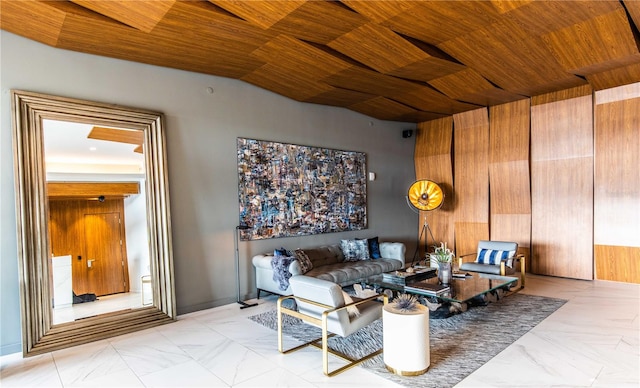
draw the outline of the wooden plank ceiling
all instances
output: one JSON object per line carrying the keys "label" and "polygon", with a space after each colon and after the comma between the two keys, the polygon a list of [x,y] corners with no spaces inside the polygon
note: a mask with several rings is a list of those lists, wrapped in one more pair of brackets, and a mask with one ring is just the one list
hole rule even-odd
{"label": "wooden plank ceiling", "polygon": [[238,79],[299,101],[343,107],[383,120],[422,122],[491,105],[509,102],[540,94],[588,84],[597,90],[640,81],[640,56],[637,25],[640,21],[640,2],[635,0],[553,1],[531,0],[443,1],[388,0],[382,1],[352,0],[334,1],[306,0],[184,0],[116,0],[29,1],[23,0],[2,0],[0,13],[2,29],[55,47],[162,66]]}

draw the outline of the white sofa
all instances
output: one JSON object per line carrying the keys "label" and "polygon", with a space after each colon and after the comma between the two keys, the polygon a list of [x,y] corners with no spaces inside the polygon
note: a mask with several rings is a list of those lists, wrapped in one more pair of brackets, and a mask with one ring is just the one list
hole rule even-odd
{"label": "white sofa", "polygon": [[[358,282],[368,277],[404,268],[406,248],[403,243],[393,242],[379,242],[381,258],[356,261],[345,261],[339,244],[303,249],[313,264],[313,268],[304,275],[330,281],[344,287]],[[255,269],[257,293],[258,299],[262,291],[279,295],[292,295],[291,288],[281,289],[278,282],[274,278],[274,272],[271,262],[274,254],[260,254],[253,257],[252,262]],[[292,276],[303,275],[299,262],[295,260],[290,264],[288,269]]]}

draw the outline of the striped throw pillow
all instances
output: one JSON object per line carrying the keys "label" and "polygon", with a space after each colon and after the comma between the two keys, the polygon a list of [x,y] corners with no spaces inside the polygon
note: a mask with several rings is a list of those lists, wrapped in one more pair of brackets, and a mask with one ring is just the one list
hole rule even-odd
{"label": "striped throw pillow", "polygon": [[506,266],[513,268],[513,258],[515,255],[515,251],[508,251],[485,249],[479,249],[478,254],[476,259],[476,263],[488,264],[493,265],[500,265],[501,260],[506,260]]}

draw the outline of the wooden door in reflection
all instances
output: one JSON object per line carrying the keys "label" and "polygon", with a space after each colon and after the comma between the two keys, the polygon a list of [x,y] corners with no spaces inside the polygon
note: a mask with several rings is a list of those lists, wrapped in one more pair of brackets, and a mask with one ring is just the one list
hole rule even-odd
{"label": "wooden door in reflection", "polygon": [[87,280],[93,293],[99,296],[124,292],[126,287],[125,268],[123,257],[123,241],[121,233],[121,220],[119,212],[111,213],[85,214],[84,219],[86,244]]}

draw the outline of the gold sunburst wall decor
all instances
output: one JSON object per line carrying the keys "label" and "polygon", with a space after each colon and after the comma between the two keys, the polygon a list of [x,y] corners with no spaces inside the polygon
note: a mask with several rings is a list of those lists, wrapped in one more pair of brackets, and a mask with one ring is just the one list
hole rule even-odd
{"label": "gold sunburst wall decor", "polygon": [[409,202],[416,210],[429,211],[437,209],[444,203],[444,194],[442,188],[436,183],[430,180],[423,179],[415,181],[408,189],[408,198]]}

